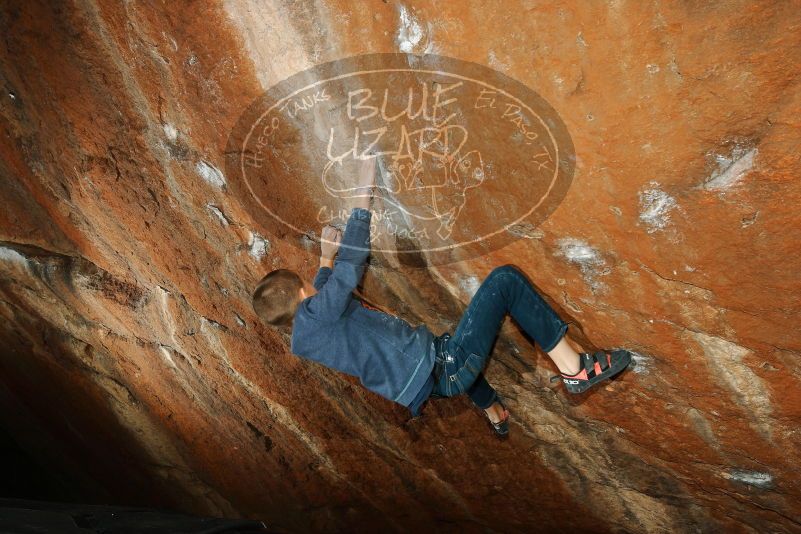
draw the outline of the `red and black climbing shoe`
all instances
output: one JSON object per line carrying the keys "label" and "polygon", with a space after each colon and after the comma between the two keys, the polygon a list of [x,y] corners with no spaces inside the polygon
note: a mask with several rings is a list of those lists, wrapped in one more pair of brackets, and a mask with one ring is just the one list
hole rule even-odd
{"label": "red and black climbing shoe", "polygon": [[574,375],[561,374],[562,380],[569,392],[576,394],[584,392],[594,385],[615,376],[626,368],[631,361],[631,353],[625,350],[613,350],[609,351],[599,351],[593,354],[585,353],[580,353],[580,371]]}

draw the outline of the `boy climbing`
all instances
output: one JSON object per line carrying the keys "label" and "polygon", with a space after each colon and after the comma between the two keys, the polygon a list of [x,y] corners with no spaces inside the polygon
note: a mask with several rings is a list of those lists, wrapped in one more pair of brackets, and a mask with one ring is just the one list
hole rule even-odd
{"label": "boy climbing", "polygon": [[353,294],[363,274],[370,249],[370,201],[375,183],[376,166],[374,156],[362,162],[356,187],[361,194],[357,197],[343,236],[335,227],[327,226],[322,229],[320,267],[312,284],[303,281],[296,272],[284,269],[272,271],[260,281],[253,295],[253,306],[261,320],[270,325],[292,325],[291,349],[294,354],[360,378],[362,384],[373,392],[409,408],[413,416],[417,416],[427,399],[467,394],[477,407],[483,410],[494,432],[501,437],[508,434],[509,413],[497,392],[488,384],[482,372],[506,315],[510,315],[557,365],[568,393],[580,393],[624,370],[632,358],[626,350],[608,350],[578,354],[564,337],[568,326],[536,291],[522,272],[510,265],[495,268],[478,288],[454,333],[436,336],[424,325],[413,327],[401,319],[377,309]]}

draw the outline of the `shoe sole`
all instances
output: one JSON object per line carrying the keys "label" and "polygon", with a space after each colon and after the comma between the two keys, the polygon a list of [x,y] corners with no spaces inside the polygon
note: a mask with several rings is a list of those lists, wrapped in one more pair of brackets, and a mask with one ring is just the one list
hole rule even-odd
{"label": "shoe sole", "polygon": [[[495,427],[495,426],[488,418],[487,421],[492,432],[496,437],[501,438],[505,438],[509,435],[508,422],[508,418],[505,422],[505,425],[500,429]],[[506,431],[503,431],[504,426]]]}

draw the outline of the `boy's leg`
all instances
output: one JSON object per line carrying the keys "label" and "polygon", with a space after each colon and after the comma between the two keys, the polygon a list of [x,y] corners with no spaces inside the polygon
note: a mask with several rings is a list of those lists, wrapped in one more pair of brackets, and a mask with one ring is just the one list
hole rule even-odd
{"label": "boy's leg", "polygon": [[507,265],[493,270],[484,280],[465,311],[454,333],[444,343],[445,361],[444,370],[436,387],[437,394],[447,397],[467,393],[475,405],[485,410],[497,400],[495,391],[487,382],[482,373],[506,315],[510,314],[520,325],[546,352],[553,349],[564,335],[567,325],[539,295],[522,273],[515,268]]}
{"label": "boy's leg", "polygon": [[563,339],[568,326],[542,298],[523,274],[513,266],[507,265],[493,270],[484,281],[472,299],[452,338],[448,340],[448,351],[457,356],[459,368],[446,377],[445,386],[452,394],[465,392],[472,386],[485,364],[506,314],[510,314],[529,336],[535,340],[552,359],[559,369],[566,387],[572,393],[580,393],[592,386],[617,374],[627,367],[631,360],[631,354],[626,350],[599,351],[594,354],[584,353],[580,355]]}
{"label": "boy's leg", "polygon": [[[447,350],[459,362],[444,376],[445,388],[451,395],[468,392],[484,367],[506,315],[510,314],[529,336],[539,344],[545,352],[552,351],[563,337],[568,326],[541,297],[522,273],[512,266],[502,266],[493,270],[482,283],[470,303],[453,335],[447,342]],[[482,384],[478,384],[476,393],[479,401],[487,399],[489,394]],[[578,353],[574,356],[578,363]]]}
{"label": "boy's leg", "polygon": [[485,410],[491,407],[497,399],[497,393],[487,381],[483,374],[484,373],[479,373],[476,379],[466,392],[473,403],[478,407]]}

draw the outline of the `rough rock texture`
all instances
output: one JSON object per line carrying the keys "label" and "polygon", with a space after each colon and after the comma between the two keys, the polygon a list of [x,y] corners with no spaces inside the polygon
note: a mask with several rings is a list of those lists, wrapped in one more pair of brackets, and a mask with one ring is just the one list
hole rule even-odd
{"label": "rough rock texture", "polygon": [[[656,1],[560,2],[430,2],[262,1],[144,2],[31,0],[1,4],[0,98],[0,413],[2,425],[44,464],[64,474],[84,499],[167,506],[194,513],[266,519],[276,529],[297,531],[365,528],[524,531],[532,530],[789,532],[801,530],[801,478],[798,474],[801,408],[800,257],[801,13],[796,2],[660,2]],[[557,110],[572,134],[577,158],[575,179],[563,203],[543,225],[490,256],[442,266],[373,265],[366,276],[364,293],[412,322],[424,321],[437,333],[453,328],[476,285],[496,264],[519,264],[571,324],[571,339],[584,348],[622,346],[637,352],[635,370],[585,398],[570,398],[548,379],[555,368],[509,323],[486,372],[513,411],[512,438],[499,444],[466,398],[430,402],[421,419],[409,421],[408,411],[361,388],[357,381],[291,356],[284,337],[259,325],[249,303],[250,289],[266,271],[281,265],[314,275],[316,253],[260,225],[227,183],[223,153],[228,133],[249,103],[271,85],[314,64],[364,52],[436,53],[488,65],[530,86]],[[277,202],[304,197],[301,179],[275,192]]]}

